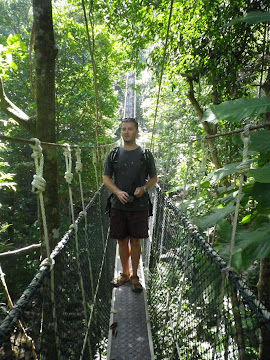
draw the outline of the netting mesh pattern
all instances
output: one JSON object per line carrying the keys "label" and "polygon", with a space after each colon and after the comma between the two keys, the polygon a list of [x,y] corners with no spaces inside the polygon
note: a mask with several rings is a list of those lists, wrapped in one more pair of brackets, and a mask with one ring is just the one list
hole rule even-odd
{"label": "netting mesh pattern", "polygon": [[259,359],[260,346],[269,344],[270,338],[270,327],[269,314],[248,288],[234,273],[225,271],[226,265],[223,261],[182,214],[168,201],[164,195],[157,191],[152,197],[156,211],[152,220],[151,250],[144,248],[144,262],[147,268],[147,289],[149,310],[152,326],[155,355],[157,359],[245,359]]}
{"label": "netting mesh pattern", "polygon": [[[48,271],[48,266],[43,267],[38,274],[39,283],[35,282],[24,292],[30,294],[30,299],[26,300],[24,296],[19,301],[18,311],[10,314],[2,323],[0,329],[0,340],[7,339],[1,344],[0,353],[0,359],[33,359],[41,355],[48,360],[50,346],[42,336],[42,319],[51,319],[51,333],[54,334],[57,325],[57,339],[59,358],[64,359],[93,359],[106,345],[110,313],[111,293],[111,288],[108,284],[108,279],[113,278],[115,248],[116,242],[107,238],[108,222],[108,216],[104,214],[104,208],[106,203],[107,193],[104,188],[97,194],[87,207],[87,223],[82,213],[77,220],[78,230],[76,239],[74,230],[69,230],[63,238],[54,252],[55,265],[52,272]],[[54,315],[48,314],[48,310],[44,304],[47,296],[55,302],[55,310]],[[54,277],[53,297],[48,289],[52,289],[50,276]],[[17,318],[21,319],[25,332],[20,328]]]}

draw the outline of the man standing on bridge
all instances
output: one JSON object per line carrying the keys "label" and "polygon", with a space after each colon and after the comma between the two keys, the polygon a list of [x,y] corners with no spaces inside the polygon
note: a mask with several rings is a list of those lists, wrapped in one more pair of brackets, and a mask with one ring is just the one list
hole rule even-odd
{"label": "man standing on bridge", "polygon": [[[122,266],[122,272],[119,277],[112,280],[112,284],[117,287],[130,281],[133,292],[139,292],[143,290],[137,272],[141,251],[140,239],[148,237],[149,197],[147,193],[149,189],[153,187],[157,181],[156,169],[154,160],[151,152],[143,149],[136,142],[136,137],[138,134],[138,122],[133,118],[126,118],[122,121],[121,128],[121,133],[124,143],[123,147],[119,147],[110,151],[104,164],[103,177],[104,185],[113,193],[110,214],[110,237],[118,240],[120,258]],[[131,257],[132,274],[130,277],[129,262],[129,257]]]}

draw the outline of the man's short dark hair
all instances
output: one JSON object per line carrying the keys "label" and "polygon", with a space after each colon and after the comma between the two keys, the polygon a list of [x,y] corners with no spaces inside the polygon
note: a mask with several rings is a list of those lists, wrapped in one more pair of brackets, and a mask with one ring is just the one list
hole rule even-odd
{"label": "man's short dark hair", "polygon": [[138,130],[138,122],[134,119],[136,118],[123,118],[121,123],[132,122],[136,125],[135,126],[136,130]]}

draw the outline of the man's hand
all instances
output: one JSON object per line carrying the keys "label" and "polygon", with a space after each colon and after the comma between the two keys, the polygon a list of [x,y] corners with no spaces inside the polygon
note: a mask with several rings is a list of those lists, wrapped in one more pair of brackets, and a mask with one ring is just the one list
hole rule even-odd
{"label": "man's hand", "polygon": [[134,196],[138,198],[142,197],[144,193],[144,188],[143,186],[141,187],[137,187],[134,192]]}
{"label": "man's hand", "polygon": [[126,192],[119,190],[115,195],[117,196],[119,200],[122,204],[126,204],[127,203],[129,198],[129,194]]}

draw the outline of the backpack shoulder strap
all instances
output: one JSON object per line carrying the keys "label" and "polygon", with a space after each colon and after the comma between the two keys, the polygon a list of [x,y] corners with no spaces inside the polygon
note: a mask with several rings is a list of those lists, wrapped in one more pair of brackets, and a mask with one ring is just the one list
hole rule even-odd
{"label": "backpack shoulder strap", "polygon": [[111,150],[110,154],[110,158],[111,162],[115,162],[117,161],[117,157],[119,152],[120,147],[118,146],[116,147],[115,147]]}
{"label": "backpack shoulder strap", "polygon": [[146,148],[142,148],[143,158],[144,162],[145,161],[147,167],[149,165],[150,157],[150,150]]}

